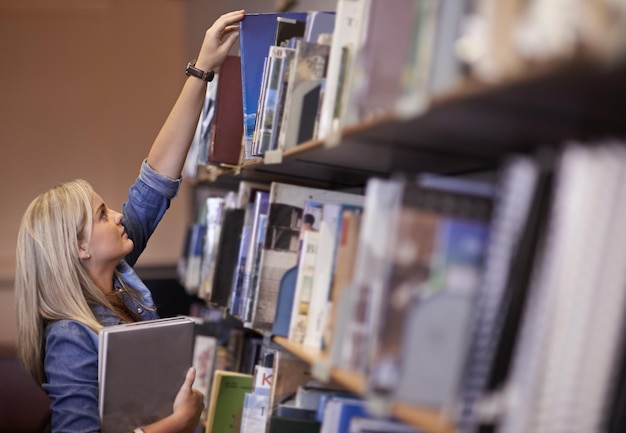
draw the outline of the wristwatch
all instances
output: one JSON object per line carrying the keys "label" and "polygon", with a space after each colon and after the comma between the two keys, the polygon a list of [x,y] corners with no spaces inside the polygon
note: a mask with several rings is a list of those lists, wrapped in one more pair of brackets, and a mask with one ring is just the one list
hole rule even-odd
{"label": "wristwatch", "polygon": [[185,72],[186,76],[193,76],[202,80],[208,82],[212,81],[215,75],[213,71],[203,71],[195,67],[197,59],[194,59],[188,63]]}

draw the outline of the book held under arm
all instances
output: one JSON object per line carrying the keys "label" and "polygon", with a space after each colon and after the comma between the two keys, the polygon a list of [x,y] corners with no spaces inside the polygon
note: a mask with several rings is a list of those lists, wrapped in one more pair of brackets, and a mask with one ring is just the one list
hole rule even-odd
{"label": "book held under arm", "polygon": [[109,433],[127,433],[138,427],[152,423],[171,414],[174,400],[184,381],[187,372],[192,365],[194,338],[194,323],[190,318],[177,317],[104,327],[99,334],[99,409],[102,431]]}

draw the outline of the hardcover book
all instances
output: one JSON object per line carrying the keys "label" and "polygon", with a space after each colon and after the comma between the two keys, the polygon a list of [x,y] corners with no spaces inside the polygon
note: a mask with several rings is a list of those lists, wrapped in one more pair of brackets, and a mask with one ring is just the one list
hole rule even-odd
{"label": "hardcover book", "polygon": [[209,405],[206,429],[206,433],[230,433],[240,430],[245,396],[252,389],[253,375],[244,374],[230,371],[216,370],[214,374]]}
{"label": "hardcover book", "polygon": [[235,208],[225,209],[223,215],[222,227],[220,231],[220,237],[218,241],[219,247],[216,259],[216,263],[210,302],[219,306],[226,307],[232,291],[234,277],[237,271],[237,262],[245,213],[245,209]]}
{"label": "hardcover book", "polygon": [[99,332],[98,365],[99,399],[99,412],[102,430],[111,433],[126,433],[138,427],[154,422],[171,414],[173,402],[185,379],[187,373],[193,362],[194,330],[194,323],[190,318],[177,317],[103,327]]}
{"label": "hardcover book", "polygon": [[241,60],[239,56],[228,56],[219,69],[214,119],[212,125],[208,162],[215,164],[223,163],[233,165],[239,164],[242,151],[243,125],[243,113],[241,71]]}

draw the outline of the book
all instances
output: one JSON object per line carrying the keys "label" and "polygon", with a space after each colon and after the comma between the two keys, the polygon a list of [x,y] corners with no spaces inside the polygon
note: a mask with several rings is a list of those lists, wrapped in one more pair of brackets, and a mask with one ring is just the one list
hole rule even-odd
{"label": "book", "polygon": [[[196,370],[196,377],[193,384],[194,388],[199,390],[203,394],[205,403],[209,401],[211,385],[217,352],[218,340],[216,336],[208,335],[204,335],[196,333],[194,338],[193,359],[193,366]],[[206,416],[206,410],[203,414],[204,419]]]}
{"label": "book", "polygon": [[253,214],[249,245],[244,268],[244,272],[241,293],[241,302],[239,311],[233,312],[245,322],[251,322],[252,318],[254,302],[256,295],[258,283],[258,271],[260,263],[262,247],[265,237],[267,214],[269,207],[269,192],[259,191],[255,195],[255,202]]}
{"label": "book", "polygon": [[311,369],[309,364],[284,351],[277,351],[274,356],[273,363],[272,381],[270,393],[270,413],[273,413],[276,408],[285,401],[292,399],[297,391],[299,386],[307,383],[312,380]]}
{"label": "book", "polygon": [[[459,394],[458,425],[465,432],[475,432],[478,425],[477,404],[487,392],[487,381],[494,362],[497,347],[503,327],[501,315],[506,307],[507,290],[520,283],[524,279],[514,274],[515,263],[521,263],[520,257],[527,257],[522,248],[523,244],[527,242],[524,238],[530,224],[535,227],[533,212],[540,197],[536,190],[542,185],[540,175],[545,178],[545,173],[541,173],[541,165],[534,157],[518,155],[507,159],[499,170],[497,184],[497,193],[494,203],[489,243],[487,248],[484,275],[478,291],[472,321],[472,335],[467,364],[464,370],[463,383]],[[511,284],[511,279],[515,279],[515,284]]]}
{"label": "book", "polygon": [[359,237],[363,208],[343,205],[338,225],[337,242],[335,254],[335,262],[333,270],[331,285],[327,300],[327,304],[325,316],[325,323],[322,323],[322,332],[321,349],[328,354],[332,345],[333,333],[335,329],[335,318],[337,314],[339,301],[342,297],[342,292],[349,284],[353,276],[359,241]]}
{"label": "book", "polygon": [[193,223],[190,229],[185,272],[183,285],[188,294],[194,294],[198,292],[201,284],[201,270],[205,237],[207,226],[203,223]]}
{"label": "book", "polygon": [[239,56],[228,55],[218,70],[214,119],[211,125],[210,144],[208,155],[208,162],[212,164],[225,164],[234,165],[239,164],[242,151],[243,125],[243,113],[241,71],[241,60]]}
{"label": "book", "polygon": [[269,395],[265,394],[251,393],[245,393],[240,433],[265,433],[267,424],[268,409],[269,399]]}
{"label": "book", "polygon": [[291,312],[294,301],[298,276],[298,266],[294,266],[286,271],[281,278],[279,285],[279,291],[276,306],[276,312],[274,321],[272,325],[272,335],[281,336],[288,338],[291,319]]}
{"label": "book", "polygon": [[377,308],[376,303],[381,302],[382,286],[387,279],[390,269],[386,262],[392,248],[395,219],[402,200],[404,180],[397,178],[387,180],[372,178],[367,181],[363,217],[360,227],[358,252],[356,257],[355,267],[350,285],[343,290],[342,296],[349,300],[342,314],[336,309],[335,319],[342,317],[345,322],[346,327],[336,322],[335,332],[347,332],[340,338],[333,337],[333,344],[331,348],[332,365],[364,373],[369,363],[369,344],[378,327],[377,318],[372,312]]}
{"label": "book", "polygon": [[304,233],[298,266],[298,271],[293,301],[291,307],[291,316],[288,336],[289,340],[299,344],[303,344],[306,331],[310,302],[316,275],[316,266],[317,254],[319,246],[319,232],[308,230]]}
{"label": "book", "polygon": [[[402,93],[402,79],[409,58],[410,40],[415,18],[415,11],[421,3],[414,0],[397,0],[392,9],[386,0],[370,0],[370,2],[364,24],[367,30],[360,50],[351,73],[352,78],[344,92],[343,126],[365,119],[386,115],[393,112]],[[393,27],[393,32],[389,31]]]}
{"label": "book", "polygon": [[343,212],[349,209],[354,211],[361,210],[362,206],[345,204],[323,203],[319,232],[319,243],[317,259],[315,264],[316,274],[308,310],[308,319],[303,343],[308,346],[320,349],[323,347],[323,336],[330,312],[330,299],[334,273],[337,266],[336,258],[340,233],[340,221]]}
{"label": "book", "polygon": [[200,278],[200,286],[198,292],[199,297],[206,300],[210,299],[215,269],[217,254],[219,250],[219,241],[222,218],[225,202],[225,198],[220,196],[210,196],[205,199],[204,204],[205,208],[203,225],[205,225],[204,246],[202,252],[202,261],[199,272]]}
{"label": "book", "polygon": [[320,34],[331,34],[334,32],[336,13],[333,11],[308,11],[303,39],[307,42],[311,42],[318,43]]}
{"label": "book", "polygon": [[327,139],[331,133],[337,132],[340,128],[341,111],[340,107],[343,96],[342,89],[346,87],[347,75],[353,65],[354,57],[362,45],[363,37],[363,23],[369,0],[339,0],[337,4],[336,19],[334,28],[333,39],[329,54],[326,81],[324,87],[324,92],[317,130],[317,139]]}
{"label": "book", "polygon": [[251,146],[253,137],[257,114],[263,69],[264,59],[269,51],[269,47],[274,44],[276,35],[276,24],[278,16],[306,22],[306,13],[292,12],[294,13],[272,13],[246,14],[239,24],[239,43],[241,62],[243,112],[244,124],[243,130],[244,140],[244,160],[253,159]]}
{"label": "book", "polygon": [[361,195],[316,188],[311,188],[277,182],[273,182],[270,189],[269,204],[266,233],[259,264],[259,282],[256,295],[253,302],[252,327],[259,330],[270,330],[276,315],[279,283],[285,272],[297,264],[300,229],[302,222],[304,205],[306,200],[312,200],[358,204],[364,199]]}
{"label": "book", "polygon": [[217,94],[217,90],[218,76],[212,82],[208,83],[205,95],[203,106],[193,139],[184,164],[182,173],[184,177],[193,179],[197,177],[197,170],[199,165],[206,164],[209,158],[211,137],[213,126],[215,119],[215,110]]}
{"label": "book", "polygon": [[216,370],[214,374],[211,391],[206,428],[206,433],[229,433],[235,431],[239,431],[242,417],[245,395],[251,391],[252,386],[253,376],[236,372],[220,370]]}
{"label": "book", "polygon": [[300,38],[304,36],[306,21],[280,16],[276,18],[276,31],[274,45],[279,47],[286,46],[291,38]]}
{"label": "book", "polygon": [[235,208],[223,210],[222,225],[218,242],[219,248],[216,257],[215,269],[211,293],[210,302],[219,306],[226,307],[232,291],[234,277],[237,271],[237,261],[243,226],[245,213],[245,209]]}
{"label": "book", "polygon": [[294,53],[295,49],[275,46],[271,46],[268,56],[267,73],[267,81],[260,90],[263,95],[262,107],[259,109],[260,116],[259,120],[255,126],[255,136],[253,142],[253,152],[255,156],[263,156],[267,150],[271,150],[275,148],[278,135],[278,126],[280,113],[282,112],[282,107],[285,78],[284,77],[288,68],[288,64]]}
{"label": "book", "polygon": [[293,432],[304,433],[320,433],[320,423],[315,420],[278,416],[274,415],[270,417],[267,432],[270,433],[289,433]]}
{"label": "book", "polygon": [[328,45],[300,40],[296,44],[293,66],[290,70],[289,84],[285,98],[285,107],[278,139],[278,147],[282,149],[288,149],[313,138],[317,118],[318,106],[320,99],[321,83],[325,76],[330,47]]}
{"label": "book", "polygon": [[247,204],[244,215],[243,226],[241,230],[240,240],[239,244],[230,297],[228,301],[228,308],[230,313],[239,318],[242,301],[242,293],[244,278],[245,266],[251,238],[252,226],[252,220],[254,216],[254,202]]}
{"label": "book", "polygon": [[357,417],[352,417],[347,433],[419,433],[419,431],[414,427],[398,421],[365,417]]}
{"label": "book", "polygon": [[350,424],[353,418],[358,417],[370,417],[369,413],[363,400],[353,398],[331,397],[326,403],[323,413],[324,415],[320,432],[323,433],[333,433],[348,432]]}
{"label": "book", "polygon": [[125,433],[143,425],[150,424],[171,414],[173,402],[183,383],[187,373],[193,362],[194,322],[186,317],[175,317],[104,327],[99,331],[98,354],[99,412],[102,430],[114,433]]}

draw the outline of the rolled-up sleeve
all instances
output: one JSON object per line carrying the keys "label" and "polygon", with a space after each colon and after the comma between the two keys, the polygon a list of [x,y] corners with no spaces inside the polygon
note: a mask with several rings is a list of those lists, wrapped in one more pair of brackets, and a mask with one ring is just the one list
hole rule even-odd
{"label": "rolled-up sleeve", "polygon": [[98,356],[97,335],[85,326],[75,321],[65,320],[50,324],[46,330],[45,364],[46,382],[42,385],[51,400],[52,424],[52,432],[92,433],[100,431],[100,426],[98,404]]}
{"label": "rolled-up sleeve", "polygon": [[125,259],[132,267],[145,248],[149,239],[168,208],[171,200],[177,195],[182,179],[171,179],[153,170],[144,159],[141,167],[139,176],[129,190],[128,200],[122,205],[123,221],[127,234],[134,243],[134,249]]}

